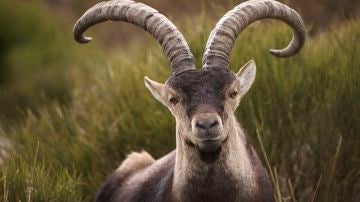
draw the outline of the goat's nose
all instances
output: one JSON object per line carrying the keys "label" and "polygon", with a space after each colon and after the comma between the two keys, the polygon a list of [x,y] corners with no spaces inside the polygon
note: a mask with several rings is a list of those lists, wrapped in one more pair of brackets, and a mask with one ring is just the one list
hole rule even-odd
{"label": "goat's nose", "polygon": [[201,119],[197,120],[196,125],[195,125],[198,129],[207,130],[208,130],[217,126],[218,126],[219,122],[218,123],[217,119],[213,118],[209,118],[205,119]]}

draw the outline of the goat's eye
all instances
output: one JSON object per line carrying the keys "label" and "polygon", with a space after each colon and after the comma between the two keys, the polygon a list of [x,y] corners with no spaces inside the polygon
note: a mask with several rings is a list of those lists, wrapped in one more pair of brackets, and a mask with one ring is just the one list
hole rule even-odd
{"label": "goat's eye", "polygon": [[179,98],[175,97],[171,97],[169,100],[169,101],[172,105],[176,105],[179,101]]}
{"label": "goat's eye", "polygon": [[233,99],[236,98],[237,94],[238,96],[238,91],[236,90],[234,90],[229,93],[229,97]]}

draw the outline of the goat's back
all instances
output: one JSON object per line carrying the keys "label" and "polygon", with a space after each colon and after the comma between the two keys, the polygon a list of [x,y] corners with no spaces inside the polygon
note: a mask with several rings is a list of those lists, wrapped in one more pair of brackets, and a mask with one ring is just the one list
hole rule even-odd
{"label": "goat's back", "polygon": [[115,202],[122,201],[126,202],[149,201],[159,202],[171,200],[171,187],[173,179],[175,160],[175,150],[162,158],[156,161],[146,152],[138,153],[133,153],[128,156],[114,173],[110,175],[98,193],[96,201],[99,202]]}

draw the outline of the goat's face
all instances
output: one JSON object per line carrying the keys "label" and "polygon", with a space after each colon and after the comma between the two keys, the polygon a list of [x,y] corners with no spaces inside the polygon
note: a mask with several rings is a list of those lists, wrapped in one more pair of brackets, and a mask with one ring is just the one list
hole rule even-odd
{"label": "goat's face", "polygon": [[227,140],[230,131],[235,129],[234,114],[242,96],[249,90],[254,80],[256,72],[256,67],[254,62],[250,61],[236,74],[229,70],[224,68],[212,68],[204,70],[190,70],[169,78],[165,84],[158,83],[145,77],[145,84],[154,96],[158,100],[168,107],[171,112],[176,119],[177,125],[177,131],[180,136],[181,140],[188,144],[193,145],[203,152],[213,152],[218,150],[221,146],[223,142]]}

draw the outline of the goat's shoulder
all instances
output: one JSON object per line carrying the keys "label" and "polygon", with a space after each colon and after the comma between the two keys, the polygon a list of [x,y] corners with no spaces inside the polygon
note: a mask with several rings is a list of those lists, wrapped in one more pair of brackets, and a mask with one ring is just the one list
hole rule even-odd
{"label": "goat's shoulder", "polygon": [[175,152],[172,152],[156,161],[146,152],[140,153],[131,153],[122,163],[116,171],[110,176],[108,178],[99,192],[97,198],[97,202],[112,201],[143,201],[147,199],[151,199],[155,202],[154,197],[163,198],[167,189],[169,189],[169,184],[171,184],[175,160]]}

